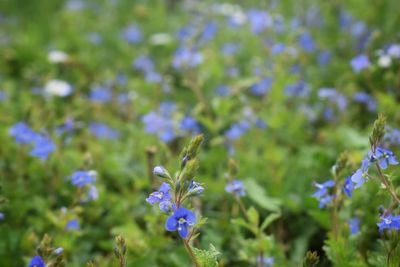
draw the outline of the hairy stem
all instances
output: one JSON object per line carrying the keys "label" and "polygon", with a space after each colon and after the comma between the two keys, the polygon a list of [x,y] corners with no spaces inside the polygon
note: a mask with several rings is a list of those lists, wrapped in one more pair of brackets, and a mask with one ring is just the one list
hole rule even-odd
{"label": "hairy stem", "polygon": [[190,245],[188,240],[183,239],[183,242],[188,253],[191,259],[194,266],[196,267],[200,267],[199,263],[198,262]]}

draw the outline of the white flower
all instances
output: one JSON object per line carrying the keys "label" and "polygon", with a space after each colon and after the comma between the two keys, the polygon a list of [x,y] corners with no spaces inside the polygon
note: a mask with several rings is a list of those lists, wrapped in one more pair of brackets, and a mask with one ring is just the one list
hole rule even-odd
{"label": "white flower", "polygon": [[72,92],[72,86],[68,83],[64,81],[58,80],[52,80],[48,81],[44,88],[45,93],[49,95],[59,96],[61,97],[65,97],[71,94]]}
{"label": "white flower", "polygon": [[151,35],[150,39],[150,43],[153,45],[163,45],[168,44],[172,42],[172,40],[171,36],[167,33],[156,33],[152,35]]}
{"label": "white flower", "polygon": [[48,52],[48,58],[49,62],[54,63],[64,63],[64,62],[68,61],[69,57],[68,54],[65,53],[61,51],[55,50]]}
{"label": "white flower", "polygon": [[392,61],[391,57],[388,55],[384,54],[380,56],[378,60],[378,65],[383,68],[386,68],[390,66]]}

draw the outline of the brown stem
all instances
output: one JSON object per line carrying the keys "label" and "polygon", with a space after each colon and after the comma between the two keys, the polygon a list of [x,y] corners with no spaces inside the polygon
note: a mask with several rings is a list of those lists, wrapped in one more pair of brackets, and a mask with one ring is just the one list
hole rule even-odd
{"label": "brown stem", "polygon": [[185,247],[191,259],[194,266],[196,267],[200,267],[199,263],[198,262],[190,245],[188,241],[184,239],[182,239]]}

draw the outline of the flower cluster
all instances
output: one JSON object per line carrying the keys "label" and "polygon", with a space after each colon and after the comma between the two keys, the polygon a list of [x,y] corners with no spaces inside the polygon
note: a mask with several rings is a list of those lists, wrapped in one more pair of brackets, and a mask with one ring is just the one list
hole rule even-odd
{"label": "flower cluster", "polygon": [[163,166],[156,166],[153,171],[153,174],[166,180],[157,191],[151,193],[146,200],[149,204],[153,205],[157,204],[162,212],[169,214],[165,224],[165,229],[171,232],[178,231],[179,236],[183,239],[190,239],[193,235],[194,231],[190,230],[196,225],[197,219],[196,214],[192,211],[183,207],[183,205],[188,198],[199,195],[204,191],[204,187],[199,183],[194,180],[195,173],[198,165],[196,157],[199,147],[203,139],[201,135],[192,139],[192,140],[188,147],[184,149],[183,154],[184,155],[181,164],[181,168],[177,175],[173,178]]}
{"label": "flower cluster", "polygon": [[55,145],[49,137],[43,134],[35,132],[26,124],[21,122],[14,125],[9,131],[10,136],[12,136],[17,144],[26,145],[31,145],[32,149],[30,153],[31,156],[36,157],[42,160],[46,160],[51,153],[55,151],[56,147]]}

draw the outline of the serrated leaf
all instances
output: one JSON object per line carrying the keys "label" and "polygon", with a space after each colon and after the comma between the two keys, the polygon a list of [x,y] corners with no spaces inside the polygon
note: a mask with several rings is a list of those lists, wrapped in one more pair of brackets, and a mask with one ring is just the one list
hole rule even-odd
{"label": "serrated leaf", "polygon": [[268,197],[264,189],[258,183],[252,179],[248,179],[243,182],[248,193],[249,198],[251,199],[261,207],[267,210],[272,211],[279,212],[280,210],[281,200],[276,198]]}
{"label": "serrated leaf", "polygon": [[210,244],[208,250],[203,250],[192,247],[193,251],[198,263],[199,263],[200,267],[218,267],[218,263],[217,258],[220,253],[218,252],[212,244]]}

